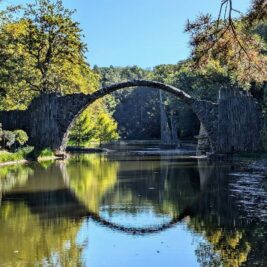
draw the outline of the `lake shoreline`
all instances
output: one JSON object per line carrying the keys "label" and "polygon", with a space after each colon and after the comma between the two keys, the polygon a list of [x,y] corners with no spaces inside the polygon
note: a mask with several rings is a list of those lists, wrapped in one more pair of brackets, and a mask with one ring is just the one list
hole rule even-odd
{"label": "lake shoreline", "polygon": [[25,159],[14,161],[1,162],[0,165],[0,167],[16,165],[32,163],[36,162],[40,162],[54,160],[58,160],[62,159],[62,157],[52,156],[50,157],[43,157],[39,159],[35,160],[31,160]]}
{"label": "lake shoreline", "polygon": [[[128,151],[129,155],[144,156],[157,156],[161,155],[165,156],[178,155],[183,155],[189,159],[204,160],[210,160],[209,155],[202,155],[200,156],[192,154],[193,150],[183,150],[178,153],[177,150],[169,150],[159,149],[161,150],[141,151],[143,150],[132,151]],[[259,174],[267,177],[267,159],[257,158],[252,158],[249,162],[245,162],[241,160],[233,159],[232,158],[233,162],[239,161],[239,165],[238,170],[241,173]],[[3,162],[0,163],[0,167],[16,165],[21,164],[26,164],[30,163],[47,161],[54,160],[63,160],[62,155],[58,156],[46,156],[39,158],[35,160],[25,159]],[[68,147],[66,152],[73,153],[89,154],[100,153],[120,153],[122,152],[106,148],[86,148]]]}

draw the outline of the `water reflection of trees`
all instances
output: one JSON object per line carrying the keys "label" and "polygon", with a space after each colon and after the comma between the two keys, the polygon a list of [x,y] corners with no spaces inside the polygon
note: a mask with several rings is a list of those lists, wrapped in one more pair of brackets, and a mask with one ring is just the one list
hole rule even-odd
{"label": "water reflection of trees", "polygon": [[37,214],[33,214],[28,207],[23,204],[6,203],[1,207],[0,214],[0,258],[2,264],[10,266],[35,266],[39,265],[66,266],[81,266],[81,254],[83,247],[82,245],[77,245],[76,239],[77,233],[81,225],[79,223],[65,219],[51,220],[40,220]]}
{"label": "water reflection of trees", "polygon": [[[44,218],[40,212],[45,210],[43,206],[48,203],[48,199],[43,199],[31,197],[31,193],[36,197],[36,190],[41,189],[34,183],[37,179],[45,189],[53,190],[51,185],[47,179],[55,171],[54,167],[45,171],[40,165],[36,165],[32,168],[20,165],[1,169],[1,176],[0,183],[3,189],[3,201],[0,207],[0,262],[5,266],[37,266],[41,265],[54,266],[82,266],[82,255],[83,245],[76,242],[77,233],[81,226],[81,221],[75,220],[71,220],[66,217],[52,217]],[[12,201],[5,201],[5,195],[12,191],[15,195],[19,191],[28,192],[29,198],[33,198],[30,202],[36,202],[33,207],[28,205],[27,199],[15,199]],[[57,179],[55,179],[56,186],[59,186]]]}
{"label": "water reflection of trees", "polygon": [[[255,246],[262,245],[262,228],[257,235],[259,223],[246,221],[244,217],[232,198],[227,174],[231,171],[232,166],[228,164],[224,165],[218,165],[200,161],[196,166],[196,164],[166,160],[158,158],[150,158],[126,157],[114,159],[102,156],[101,160],[98,156],[79,157],[79,172],[76,171],[75,162],[67,166],[71,179],[76,175],[77,182],[70,184],[71,188],[82,202],[87,203],[87,207],[98,213],[104,210],[110,215],[120,212],[138,215],[140,208],[152,207],[156,214],[163,214],[173,217],[178,216],[183,210],[188,208],[190,212],[189,228],[193,231],[201,234],[207,242],[200,243],[196,252],[202,266],[241,266],[247,262],[251,262],[251,258],[261,266],[265,261],[262,256],[257,255]],[[256,233],[251,236],[251,232]]]}
{"label": "water reflection of trees", "polygon": [[264,241],[264,234],[266,231],[260,222],[256,220],[252,221],[246,219],[232,197],[233,192],[230,190],[228,173],[232,170],[230,165],[220,166],[213,164],[206,167],[200,164],[199,169],[203,176],[207,171],[210,177],[209,182],[205,184],[205,193],[196,208],[197,212],[192,217],[188,224],[189,228],[193,231],[201,234],[208,242],[201,242],[196,251],[201,266],[223,266],[227,267],[250,266],[266,266],[267,259],[261,251],[266,251],[266,245]]}
{"label": "water reflection of trees", "polygon": [[111,216],[114,211],[119,211],[113,205],[120,202],[120,211],[135,214],[141,211],[140,209],[148,207],[153,209],[156,214],[163,215],[167,215],[171,217],[176,217],[195,201],[200,192],[199,185],[199,177],[197,168],[189,168],[183,164],[175,163],[171,163],[167,160],[161,160],[158,158],[147,160],[137,158],[133,159],[126,159],[125,158],[118,171],[119,180],[114,187],[112,192],[108,192],[103,199],[103,205]]}
{"label": "water reflection of trees", "polygon": [[0,194],[11,189],[15,186],[20,186],[26,183],[29,175],[33,173],[33,171],[29,166],[25,165],[14,165],[12,166],[4,166],[0,168]]}
{"label": "water reflection of trees", "polygon": [[62,266],[66,261],[74,266],[81,264],[80,260],[83,247],[76,242],[76,237],[82,221],[78,209],[85,209],[98,215],[107,210],[109,216],[119,212],[133,214],[137,216],[141,208],[151,208],[156,215],[166,215],[173,218],[187,208],[190,218],[186,222],[190,230],[201,234],[206,241],[200,242],[196,251],[199,262],[202,266],[263,266],[266,262],[266,243],[264,237],[266,230],[259,221],[247,221],[244,217],[232,198],[227,175],[231,170],[231,165],[220,166],[210,165],[206,162],[192,163],[180,162],[162,158],[146,158],[130,157],[116,158],[103,155],[86,155],[70,158],[67,163],[60,163],[43,166],[37,165],[31,166],[9,167],[0,171],[0,182],[4,199],[7,192],[11,194],[23,195],[23,201],[3,201],[0,211],[0,259],[12,265],[16,262],[24,264],[26,259],[35,263],[44,261],[52,264],[57,260]]}
{"label": "water reflection of trees", "polygon": [[103,155],[91,154],[89,155],[78,155],[70,158],[67,164],[67,173],[69,177],[69,185],[70,189],[74,192],[76,196],[87,208],[90,212],[94,212],[98,213],[101,206],[103,197],[109,190],[113,188],[117,181],[117,174],[119,163],[117,162],[108,161],[108,159]]}

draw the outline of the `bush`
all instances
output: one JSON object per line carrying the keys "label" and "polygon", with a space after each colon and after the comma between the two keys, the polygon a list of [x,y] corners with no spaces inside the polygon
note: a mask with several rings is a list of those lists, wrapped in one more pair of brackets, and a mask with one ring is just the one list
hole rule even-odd
{"label": "bush", "polygon": [[50,157],[54,156],[54,152],[49,148],[47,148],[42,150],[34,149],[26,156],[29,158],[33,160],[35,160],[46,157]]}
{"label": "bush", "polygon": [[5,148],[10,149],[13,144],[15,143],[16,139],[15,133],[11,131],[2,131],[2,135],[1,139],[2,143],[2,148]]}
{"label": "bush", "polygon": [[18,146],[22,146],[26,144],[29,138],[28,137],[27,133],[22,130],[16,130],[14,131],[15,137],[16,144],[17,143],[20,145]]}
{"label": "bush", "polygon": [[47,148],[39,152],[39,157],[47,157],[54,156],[54,153],[51,149]]}
{"label": "bush", "polygon": [[0,124],[0,148],[5,149],[13,149],[19,147],[20,147],[26,144],[28,140],[28,136],[27,133],[22,130],[9,131],[3,130],[2,129]]}
{"label": "bush", "polygon": [[0,154],[0,163],[2,163],[12,161],[17,161],[22,160],[27,158],[29,154],[33,151],[33,147],[26,147],[22,149],[21,149],[14,153],[11,153],[7,151],[1,151]]}
{"label": "bush", "polygon": [[20,130],[16,130],[13,132],[15,135],[15,147],[16,149],[17,145],[20,147],[24,145],[28,142],[29,138],[27,134],[24,131]]}

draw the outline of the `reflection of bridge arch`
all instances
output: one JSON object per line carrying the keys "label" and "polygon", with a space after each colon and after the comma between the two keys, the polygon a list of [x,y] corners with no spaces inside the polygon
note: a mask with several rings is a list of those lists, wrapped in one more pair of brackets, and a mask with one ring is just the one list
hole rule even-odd
{"label": "reflection of bridge arch", "polygon": [[[87,218],[91,218],[95,222],[105,227],[121,232],[134,235],[145,235],[157,233],[167,230],[171,228],[176,224],[180,222],[192,213],[190,208],[185,209],[180,215],[172,219],[168,222],[157,226],[145,227],[129,227],[117,224],[109,221],[105,219],[98,214],[94,212],[88,211],[86,207],[80,202],[72,191],[68,189],[61,189],[63,190],[50,191],[28,192],[29,193],[21,192],[10,192],[3,195],[2,202],[16,202],[21,201],[27,204],[31,211],[45,217],[50,216],[48,212],[52,212],[52,216],[54,216],[52,206],[50,209],[48,201],[46,204],[48,205],[45,210],[41,206],[38,210],[38,203],[40,200],[43,204],[43,199],[50,199],[55,201],[57,195],[60,201],[64,200],[62,212],[61,210],[58,215],[61,217],[69,217],[73,219]],[[70,208],[66,210],[66,202],[70,202],[71,204]],[[54,201],[52,204],[55,205]],[[57,204],[60,206],[60,203]],[[45,215],[43,214],[45,211]]]}
{"label": "reflection of bridge arch", "polygon": [[[72,219],[78,220],[85,218],[91,219],[95,222],[105,227],[124,233],[132,235],[147,235],[161,232],[169,229],[184,219],[188,216],[192,217],[196,214],[205,209],[206,198],[205,194],[207,194],[206,184],[214,174],[214,170],[218,175],[218,170],[206,166],[206,162],[199,162],[200,166],[203,170],[200,174],[201,193],[195,200],[187,205],[178,216],[171,218],[170,221],[156,226],[136,227],[126,226],[115,223],[112,222],[95,212],[82,201],[79,198],[73,190],[69,188],[69,184],[70,178],[64,162],[57,162],[53,167],[57,174],[58,179],[56,188],[51,188],[49,182],[45,188],[44,184],[35,191],[27,190],[23,190],[4,192],[2,201],[21,202],[25,203],[28,206],[32,213],[35,213],[42,217],[49,218],[66,217]],[[50,172],[45,172],[43,175],[46,181],[50,177]],[[35,179],[29,179],[28,182],[31,186]],[[223,171],[222,176],[225,176],[225,171]],[[56,213],[54,207],[57,206]]]}
{"label": "reflection of bridge arch", "polygon": [[[97,213],[87,209],[89,208],[76,196],[76,194],[73,190],[69,188],[67,194],[69,195],[67,198],[71,197],[77,204],[77,210],[83,210],[83,213],[78,216],[83,217],[91,218],[95,222],[105,227],[121,232],[134,235],[146,235],[160,232],[171,228],[175,225],[180,222],[186,217],[190,215],[190,208],[186,208],[181,214],[173,218],[168,222],[157,226],[137,227],[131,227],[120,225],[121,224],[111,222],[103,217]],[[63,178],[65,183],[69,186],[70,179],[68,171],[66,169],[66,165],[62,162],[57,164],[60,169]]]}
{"label": "reflection of bridge arch", "polygon": [[[184,220],[188,216],[192,215],[194,213],[196,204],[199,200],[199,196],[193,203],[189,205],[178,215],[170,219],[170,221],[156,226],[136,227],[126,226],[116,223],[112,222],[100,215],[85,204],[83,200],[79,198],[76,191],[71,188],[71,182],[70,184],[71,179],[70,174],[67,170],[67,165],[63,162],[58,162],[57,165],[60,169],[63,178],[65,183],[68,187],[69,192],[67,193],[77,202],[79,207],[78,210],[82,210],[85,212],[79,216],[82,217],[86,217],[90,218],[95,222],[105,227],[121,232],[134,235],[146,235],[156,233],[170,229],[178,223]],[[200,176],[200,180],[204,179]]]}
{"label": "reflection of bridge arch", "polygon": [[180,222],[185,218],[190,215],[190,209],[185,209],[180,215],[172,219],[168,222],[157,226],[145,227],[129,227],[117,224],[118,223],[113,223],[103,218],[99,215],[95,213],[88,213],[88,217],[89,217],[96,222],[100,224],[113,230],[114,230],[125,233],[135,235],[145,235],[157,233],[167,230],[171,228],[175,225]]}

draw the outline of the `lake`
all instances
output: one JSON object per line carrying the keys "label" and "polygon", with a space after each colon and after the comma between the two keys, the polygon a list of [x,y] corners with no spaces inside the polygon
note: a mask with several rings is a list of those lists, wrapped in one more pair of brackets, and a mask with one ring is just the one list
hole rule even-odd
{"label": "lake", "polygon": [[266,223],[266,178],[259,176],[238,173],[235,165],[230,163],[218,164],[179,155],[138,155],[122,152],[106,154],[74,154],[65,161],[35,163],[0,167],[0,266],[77,266],[104,267],[108,266],[123,267],[151,266],[155,267],[192,266],[267,266]]}

